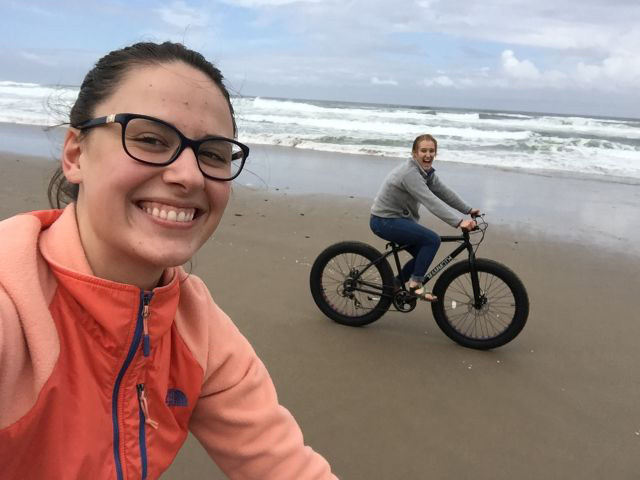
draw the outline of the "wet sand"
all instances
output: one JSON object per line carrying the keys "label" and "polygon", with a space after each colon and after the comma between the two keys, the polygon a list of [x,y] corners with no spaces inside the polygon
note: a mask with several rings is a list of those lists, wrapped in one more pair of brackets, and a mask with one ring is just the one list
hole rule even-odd
{"label": "wet sand", "polygon": [[[528,289],[531,305],[528,324],[517,339],[496,351],[481,352],[460,348],[439,331],[426,304],[409,314],[389,313],[369,327],[354,329],[335,324],[322,315],[309,295],[308,280],[310,265],[321,250],[333,242],[350,239],[368,242],[381,249],[385,246],[368,229],[369,200],[347,190],[338,194],[296,194],[272,181],[262,191],[236,184],[225,218],[215,235],[193,260],[193,273],[205,279],[214,297],[252,343],[270,371],[281,400],[301,424],[307,443],[326,457],[340,479],[440,479],[639,478],[640,412],[638,405],[640,316],[636,304],[640,258],[633,249],[636,231],[622,224],[618,240],[604,241],[550,235],[533,219],[523,218],[522,223],[503,222],[497,212],[478,255],[505,263],[518,273]],[[0,218],[27,210],[46,208],[45,190],[54,162],[2,154]],[[225,478],[191,437],[163,479]],[[537,202],[554,217],[560,207],[557,197],[542,194]],[[424,223],[448,235],[453,231],[427,217]],[[579,189],[580,181],[567,181],[565,190]],[[289,170],[292,182],[305,174]],[[579,218],[573,218],[576,229],[586,228]],[[615,209],[605,196],[602,207]]]}

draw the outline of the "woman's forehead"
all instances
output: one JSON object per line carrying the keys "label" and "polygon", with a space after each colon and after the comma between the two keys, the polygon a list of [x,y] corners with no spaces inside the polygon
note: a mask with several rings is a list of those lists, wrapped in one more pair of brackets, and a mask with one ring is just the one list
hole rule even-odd
{"label": "woman's forehead", "polygon": [[111,97],[106,100],[96,113],[102,115],[113,113],[138,113],[157,117],[174,124],[179,128],[185,128],[187,123],[205,133],[219,132],[218,134],[229,136],[233,134],[232,120],[228,103],[220,88],[204,73],[195,68],[181,62],[174,62],[169,64],[147,65],[133,67],[123,78]]}
{"label": "woman's forehead", "polygon": [[419,142],[418,148],[423,149],[427,149],[432,148],[430,149],[435,149],[435,143],[431,140],[423,140]]}
{"label": "woman's forehead", "polygon": [[114,97],[126,97],[128,94],[132,96],[127,101],[141,100],[162,102],[177,101],[182,103],[186,106],[199,102],[205,105],[215,106],[221,102],[226,105],[226,101],[220,87],[202,71],[181,62],[174,62],[167,64],[147,65],[134,67],[127,72],[118,86],[114,91]]}

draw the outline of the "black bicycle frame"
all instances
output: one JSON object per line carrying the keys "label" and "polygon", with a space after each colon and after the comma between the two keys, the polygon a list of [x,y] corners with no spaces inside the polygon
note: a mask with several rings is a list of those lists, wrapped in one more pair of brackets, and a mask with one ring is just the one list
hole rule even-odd
{"label": "black bicycle frame", "polygon": [[[468,252],[472,286],[476,307],[480,308],[480,290],[478,277],[475,262],[475,254],[472,245],[469,240],[469,232],[463,230],[463,234],[459,236],[441,236],[441,242],[445,243],[450,242],[463,242],[428,273],[426,275],[422,283],[425,284],[441,271],[456,257],[465,250]],[[411,246],[409,245],[398,246],[394,243],[390,242],[385,247],[390,250],[368,265],[359,273],[358,278],[370,268],[387,259],[390,255],[394,256],[395,266],[399,276],[402,269],[398,253],[405,250]],[[378,293],[360,289],[358,290],[368,293]],[[361,284],[376,287],[373,285],[369,285],[367,281]],[[403,284],[402,288],[405,288]]]}

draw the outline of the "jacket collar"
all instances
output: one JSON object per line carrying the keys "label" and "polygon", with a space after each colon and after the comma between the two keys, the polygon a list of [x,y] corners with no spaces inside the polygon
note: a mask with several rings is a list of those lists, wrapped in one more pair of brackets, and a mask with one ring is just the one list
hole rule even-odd
{"label": "jacket collar", "polygon": [[421,165],[412,157],[408,161],[415,166],[422,177],[426,180],[427,180],[435,173],[435,169],[433,166],[429,171],[425,171]]}
{"label": "jacket collar", "polygon": [[[77,225],[74,204],[70,204],[63,210],[50,210],[30,213],[40,219],[42,227],[39,240],[40,251],[52,270],[60,286],[92,317],[111,335],[120,338],[124,334],[126,339],[131,331],[131,322],[138,319],[142,290],[134,285],[123,284],[99,278],[94,276],[83,249]],[[164,334],[172,325],[179,299],[180,283],[187,276],[180,267],[168,269],[164,272],[162,286],[153,289],[148,322],[149,333],[153,347],[153,341]]]}

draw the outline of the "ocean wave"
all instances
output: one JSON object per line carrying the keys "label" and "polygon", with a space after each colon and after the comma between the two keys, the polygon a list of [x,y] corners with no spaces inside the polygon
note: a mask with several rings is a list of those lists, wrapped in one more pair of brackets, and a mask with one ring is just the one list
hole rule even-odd
{"label": "ocean wave", "polygon": [[[382,105],[251,97],[232,97],[241,140],[250,143],[288,146],[330,152],[407,158],[410,154],[411,144],[416,134],[431,133],[439,139],[439,161],[453,161],[508,168],[573,172],[640,178],[640,120],[516,112],[486,111],[393,105]],[[50,126],[66,120],[69,107],[77,96],[78,88],[73,86],[51,86],[0,80],[0,122],[17,123]]]}
{"label": "ocean wave", "polygon": [[[450,161],[503,168],[512,168],[530,171],[543,170],[626,177],[640,180],[640,161],[638,151],[631,149],[613,149],[602,146],[594,147],[581,142],[569,148],[561,142],[555,143],[536,143],[536,139],[530,139],[528,149],[521,145],[514,145],[510,148],[504,145],[487,145],[471,148],[464,142],[452,142],[447,144],[446,150],[441,150],[437,161]],[[270,134],[253,134],[241,131],[240,136],[243,141],[252,144],[275,145],[329,152],[399,158],[406,158],[410,156],[410,143],[398,141],[381,144],[363,142],[356,138],[347,136],[333,137],[321,137],[312,135]]]}
{"label": "ocean wave", "polygon": [[343,104],[330,104],[324,107],[303,101],[299,102],[287,100],[242,97],[233,100],[234,108],[241,116],[246,112],[275,114],[297,118],[311,115],[332,118],[338,117],[364,120],[373,119],[420,121],[426,120],[438,114],[430,109],[422,111],[409,108],[379,106],[375,108],[371,106],[364,106],[356,107]]}

